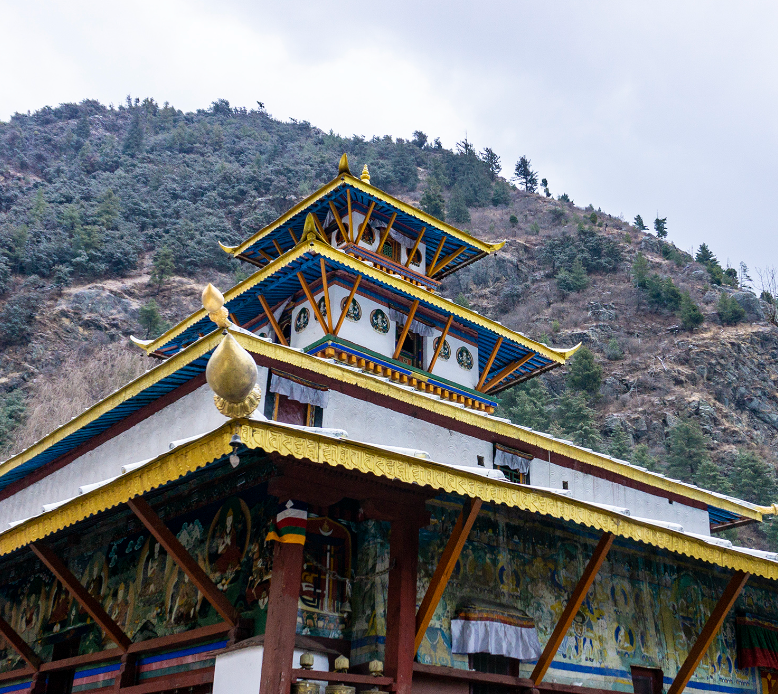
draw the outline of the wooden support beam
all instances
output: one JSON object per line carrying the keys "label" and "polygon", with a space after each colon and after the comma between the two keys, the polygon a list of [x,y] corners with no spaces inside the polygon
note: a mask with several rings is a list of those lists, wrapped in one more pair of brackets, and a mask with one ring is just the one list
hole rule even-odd
{"label": "wooden support beam", "polygon": [[413,302],[401,334],[398,340],[395,351],[393,355],[393,359],[398,359],[405,339],[407,335],[419,304],[419,300],[418,299]]}
{"label": "wooden support beam", "polygon": [[461,247],[444,258],[427,273],[431,277],[453,261],[467,249],[466,245]]}
{"label": "wooden support beam", "polygon": [[394,691],[398,694],[410,694],[413,675],[416,591],[418,561],[419,529],[418,519],[409,514],[392,522],[390,533],[389,570],[386,615],[385,665],[385,673],[396,681]]}
{"label": "wooden support beam", "polygon": [[423,227],[420,232],[413,247],[406,260],[405,267],[409,267],[413,257],[415,254],[426,231],[426,227]]}
{"label": "wooden support beam", "polygon": [[273,329],[281,344],[285,346],[289,345],[284,335],[264,297],[260,294],[257,294],[258,298],[266,314]]}
{"label": "wooden support beam", "polygon": [[344,241],[348,241],[348,236],[342,222],[340,214],[332,201],[330,201],[329,204],[330,208],[338,226],[344,240]]}
{"label": "wooden support beam", "polygon": [[377,247],[377,252],[380,254],[384,244],[389,235],[391,229],[397,217],[397,213],[393,213],[388,224],[384,230],[379,241],[379,245]]}
{"label": "wooden support beam", "polygon": [[257,251],[267,262],[271,262],[274,260],[271,256],[261,249],[257,249]]}
{"label": "wooden support beam", "polygon": [[8,643],[22,658],[30,667],[37,671],[41,664],[41,659],[33,650],[4,619],[0,616],[0,633]]}
{"label": "wooden support beam", "polygon": [[295,235],[291,227],[290,226],[287,230],[293,242],[294,246],[298,245],[298,240]]}
{"label": "wooden support beam", "polygon": [[272,570],[268,600],[268,610],[265,629],[264,650],[259,687],[259,694],[289,694],[292,680],[293,658],[298,604],[302,573],[304,544],[275,542]]}
{"label": "wooden support beam", "polygon": [[348,218],[349,225],[348,234],[346,240],[350,242],[352,240],[353,228],[353,223],[352,204],[350,195],[350,191],[348,188],[346,191]]}
{"label": "wooden support beam", "polygon": [[341,311],[337,324],[334,329],[333,334],[337,336],[346,316],[361,280],[362,276],[357,274],[355,282],[351,290]]}
{"label": "wooden support beam", "polygon": [[278,243],[274,238],[272,242],[275,248],[279,254],[279,257],[283,255],[283,251]]}
{"label": "wooden support beam", "polygon": [[207,574],[160,518],[143,498],[139,496],[127,502],[129,507],[147,529],[151,533],[198,590],[214,608],[224,621],[233,627],[238,623],[239,615],[224,593],[220,591]]}
{"label": "wooden support beam", "polygon": [[520,359],[505,366],[498,374],[483,385],[480,389],[480,391],[486,393],[497,385],[503,380],[512,374],[532,358],[536,354],[532,352]]}
{"label": "wooden support beam", "polygon": [[360,227],[358,234],[354,242],[357,245],[361,239],[368,224],[373,211],[375,206],[375,201],[371,201],[369,208],[365,217]]}
{"label": "wooden support beam", "polygon": [[40,542],[34,542],[29,545],[35,554],[49,569],[67,590],[70,594],[85,610],[112,641],[125,653],[132,642],[110,617],[96,598],[92,596],[71,572],[60,558],[46,545]]}
{"label": "wooden support beam", "polygon": [[328,331],[325,332],[333,333],[332,313],[328,288],[325,258],[320,257],[320,263],[322,279],[322,284],[325,301],[325,305],[327,313],[326,320],[328,327]]}
{"label": "wooden support beam", "polygon": [[297,272],[297,276],[303,290],[311,305],[313,313],[323,330],[325,334],[329,333],[328,326],[321,313],[312,293],[311,292],[304,277],[301,272]]}
{"label": "wooden support beam", "polygon": [[453,314],[450,315],[438,341],[438,345],[434,352],[429,365],[427,371],[431,373],[445,342],[448,333],[453,321]]}
{"label": "wooden support beam", "polygon": [[728,583],[724,592],[711,613],[700,634],[692,647],[668,690],[667,694],[681,694],[687,685],[724,621],[749,578],[750,574],[740,571],[736,571]]}
{"label": "wooden support beam", "polygon": [[480,390],[484,382],[501,346],[503,341],[503,337],[499,337],[493,349],[482,373],[480,377],[477,385],[475,390]]}
{"label": "wooden support beam", "polygon": [[[434,255],[431,262],[426,266],[430,269],[434,267],[442,251],[447,238],[445,235],[443,235]],[[429,276],[433,275],[430,270],[427,274]]]}
{"label": "wooden support beam", "polygon": [[614,534],[606,532],[602,536],[595,549],[565,608],[530,676],[536,687],[542,681],[551,663],[570,627],[575,616],[579,610],[614,540]]}
{"label": "wooden support beam", "polygon": [[418,651],[424,636],[462,551],[467,538],[482,505],[482,499],[466,499],[465,503],[450,536],[416,615],[416,632],[414,644],[414,654]]}

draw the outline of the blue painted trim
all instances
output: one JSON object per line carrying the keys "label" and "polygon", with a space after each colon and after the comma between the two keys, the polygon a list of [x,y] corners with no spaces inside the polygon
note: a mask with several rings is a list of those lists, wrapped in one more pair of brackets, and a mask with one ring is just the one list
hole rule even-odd
{"label": "blue painted trim", "polygon": [[226,647],[228,641],[224,640],[217,642],[195,646],[188,648],[139,659],[138,665],[142,665],[164,661],[195,654],[217,650]]}
{"label": "blue painted trim", "polygon": [[31,688],[31,680],[27,680],[27,681],[5,686],[6,687],[0,687],[0,694],[4,694],[7,692],[12,692]]}
{"label": "blue painted trim", "polygon": [[74,680],[108,672],[118,671],[121,667],[121,663],[116,663],[86,670],[75,671]]}

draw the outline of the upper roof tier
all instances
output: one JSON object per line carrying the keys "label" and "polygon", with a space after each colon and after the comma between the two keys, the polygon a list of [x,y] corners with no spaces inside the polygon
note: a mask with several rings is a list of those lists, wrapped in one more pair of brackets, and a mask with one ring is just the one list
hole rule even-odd
{"label": "upper roof tier", "polygon": [[[345,153],[341,159],[337,177],[293,207],[286,213],[239,245],[232,247],[222,245],[222,249],[233,256],[259,266],[263,266],[294,247],[303,236],[306,217],[310,212],[320,233],[324,236],[326,228],[340,226],[350,241],[355,242],[361,230],[369,224],[377,234],[384,236],[391,232],[404,238],[410,247],[414,247],[422,236],[432,262],[427,263],[425,276],[438,281],[459,269],[501,248],[505,243],[488,244],[372,186],[366,168],[361,179],[351,175]],[[357,216],[358,227],[348,223],[349,216]]]}

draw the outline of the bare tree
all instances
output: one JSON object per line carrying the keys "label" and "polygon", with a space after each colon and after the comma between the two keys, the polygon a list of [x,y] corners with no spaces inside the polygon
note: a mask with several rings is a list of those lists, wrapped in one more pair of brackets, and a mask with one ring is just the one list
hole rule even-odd
{"label": "bare tree", "polygon": [[756,272],[759,286],[761,292],[760,297],[766,305],[766,317],[772,323],[778,325],[778,270],[773,266],[768,266],[764,268],[756,268]]}

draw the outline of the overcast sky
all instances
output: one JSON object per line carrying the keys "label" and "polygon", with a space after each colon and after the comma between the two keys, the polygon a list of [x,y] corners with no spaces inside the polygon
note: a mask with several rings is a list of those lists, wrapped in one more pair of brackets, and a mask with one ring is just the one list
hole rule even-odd
{"label": "overcast sky", "polygon": [[48,105],[91,98],[118,105],[129,94],[168,102],[184,110],[203,108],[219,97],[252,109],[261,100],[271,114],[284,120],[292,117],[341,134],[410,136],[418,128],[450,147],[466,135],[480,149],[489,146],[502,156],[504,174],[526,153],[555,196],[565,191],[576,201],[631,220],[640,213],[649,225],[657,214],[668,219],[669,238],[688,251],[706,240],[723,264],[778,265],[777,214],[775,208],[778,89],[778,4],[767,2],[473,2],[368,2],[297,2],[161,0],[122,3],[9,1],[0,0],[0,39],[4,63],[0,73],[0,119]]}

